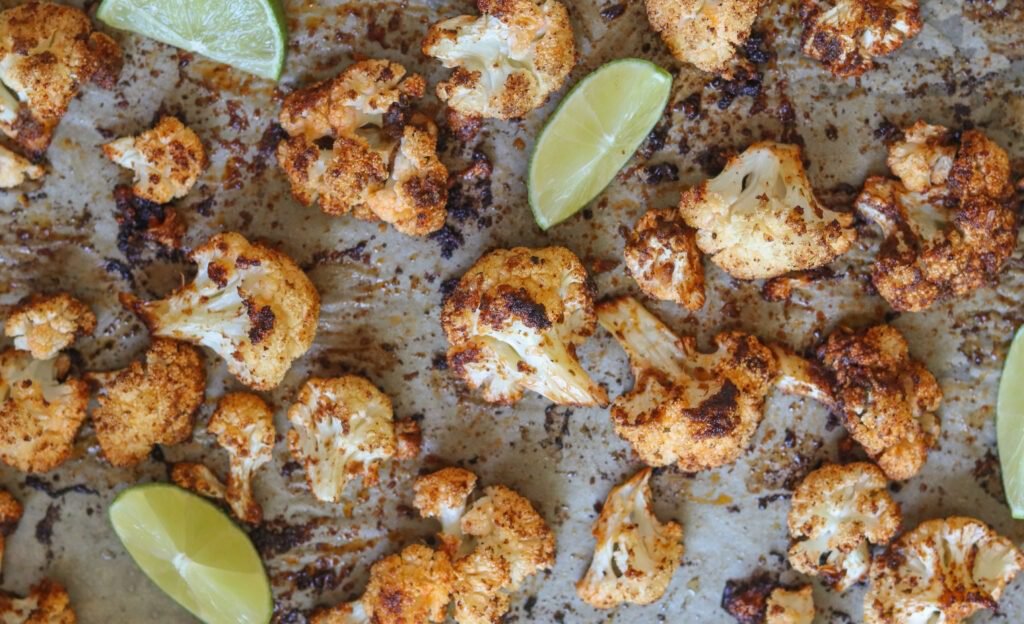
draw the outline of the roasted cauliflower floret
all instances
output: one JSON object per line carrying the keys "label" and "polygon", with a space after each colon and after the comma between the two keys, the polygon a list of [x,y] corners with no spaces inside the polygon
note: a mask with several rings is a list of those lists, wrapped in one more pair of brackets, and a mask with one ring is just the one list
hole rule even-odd
{"label": "roasted cauliflower floret", "polygon": [[170,339],[155,338],[141,359],[118,371],[88,373],[86,377],[98,386],[98,405],[91,415],[99,444],[105,457],[112,465],[122,467],[133,466],[147,458],[156,444],[173,445],[191,439],[195,414],[205,399],[205,372],[201,354],[193,346]]}
{"label": "roasted cauliflower floret", "polygon": [[921,311],[943,299],[964,296],[985,284],[1000,272],[1015,248],[1019,224],[1014,202],[1008,154],[979,131],[970,130],[963,133],[951,163],[942,138],[935,140],[936,126],[924,131],[919,124],[910,129],[906,141],[895,144],[890,150],[889,165],[902,181],[878,177],[869,177],[855,204],[859,212],[880,227],[885,237],[872,268],[872,279],[876,288],[892,307],[901,311]]}
{"label": "roasted cauliflower floret", "polygon": [[765,624],[812,624],[815,616],[815,608],[813,600],[813,589],[809,584],[796,589],[788,589],[781,587],[775,588],[768,597],[765,615]]}
{"label": "roasted cauliflower floret", "polygon": [[208,347],[224,359],[228,370],[246,385],[259,390],[270,390],[280,383],[294,360],[304,354],[313,343],[319,315],[319,295],[311,281],[287,255],[264,246],[249,242],[240,234],[229,232],[216,235],[194,250],[189,257],[199,266],[195,279],[161,300],[144,302],[124,293],[120,300],[144,321],[153,335],[178,339]]}
{"label": "roasted cauliflower floret", "polygon": [[821,62],[836,76],[858,76],[874,67],[874,57],[890,54],[902,46],[905,41],[917,35],[922,27],[917,0],[802,0],[800,12],[804,27],[801,43],[804,54]]}
{"label": "roasted cauliflower floret", "polygon": [[58,124],[82,85],[91,81],[105,88],[112,88],[121,72],[122,54],[119,45],[105,34],[94,31],[88,16],[78,8],[46,2],[28,2],[0,12],[0,129],[34,158],[39,157],[47,149]]}
{"label": "roasted cauliflower floret", "polygon": [[[33,163],[0,144],[0,189],[9,189],[17,187],[29,180],[39,180],[45,173],[45,169],[41,166]],[[2,96],[0,96],[0,106],[2,106]]]}
{"label": "roasted cauliflower floret", "polygon": [[424,235],[440,229],[446,220],[447,170],[437,157],[437,128],[426,116],[408,111],[412,101],[424,96],[425,80],[416,74],[406,76],[405,68],[388,60],[367,60],[355,63],[334,78],[294,92],[284,100],[280,121],[290,138],[280,143],[277,152],[279,162],[290,179],[294,196],[306,206],[318,202],[323,212],[334,215],[352,214],[364,220],[381,220],[410,235]]}
{"label": "roasted cauliflower floret", "polygon": [[62,350],[71,346],[78,337],[92,333],[96,325],[96,317],[89,307],[77,299],[65,293],[60,293],[55,295],[32,294],[17,305],[10,314],[4,326],[5,335],[13,339],[15,348],[30,352],[33,358],[43,360],[55,357]]}
{"label": "roasted cauliflower floret", "polygon": [[705,2],[701,0],[645,0],[648,18],[652,27],[661,37],[675,58],[683,62],[689,63],[706,72],[729,74],[736,51],[748,38],[764,0],[724,0],[720,2]]}
{"label": "roasted cauliflower floret", "polygon": [[720,175],[683,192],[679,207],[682,218],[697,231],[697,246],[727,273],[739,279],[759,279],[776,277],[789,272],[812,269],[826,264],[847,251],[856,237],[852,215],[831,211],[817,200],[803,167],[800,147],[761,141],[730,160]]}
{"label": "roasted cauliflower floret", "polygon": [[888,492],[888,480],[879,468],[870,463],[855,463],[846,465],[827,465],[811,473],[803,480],[794,493],[788,519],[789,533],[792,543],[789,552],[789,560],[794,569],[804,574],[820,576],[837,591],[844,591],[868,576],[871,558],[868,544],[885,545],[892,539],[899,529],[902,518],[899,507]]}
{"label": "roasted cauliflower floret", "polygon": [[135,178],[133,192],[137,197],[159,204],[163,204],[184,196],[191,190],[208,164],[207,154],[197,134],[175,117],[163,116],[154,128],[134,137],[124,137],[102,146],[103,152],[111,161],[134,172]]}
{"label": "roasted cauliflower floret", "polygon": [[2,568],[5,546],[5,539],[14,529],[20,520],[23,513],[23,509],[21,505],[11,494],[4,490],[0,489],[0,576],[2,576]]}
{"label": "roasted cauliflower floret", "polygon": [[467,502],[477,484],[477,476],[468,470],[453,467],[443,469],[417,479],[414,485],[415,496],[414,505],[423,518],[436,518],[442,525],[442,532],[439,536],[445,551],[454,558],[458,556],[463,539],[461,528],[461,519],[465,512]]}
{"label": "roasted cauliflower floret", "polygon": [[1024,566],[1024,556],[1011,540],[999,535],[984,523],[968,517],[949,517],[925,522],[896,540],[887,551],[876,558],[871,569],[871,584],[864,600],[864,624],[898,624],[912,622],[951,624],[962,622],[981,609],[995,609],[1002,592]]}
{"label": "roasted cauliflower floret", "polygon": [[442,324],[450,346],[447,355],[451,370],[472,388],[480,388],[486,401],[513,405],[529,389],[556,403],[589,406],[607,404],[606,391],[593,381],[579,363],[574,350],[596,329],[593,301],[593,287],[581,262],[571,251],[561,247],[534,249],[518,248],[494,250],[479,259],[462,278],[445,302],[442,314]]}
{"label": "roasted cauliflower floret", "polygon": [[6,593],[0,592],[0,620],[5,624],[75,624],[76,616],[70,604],[70,599],[66,590],[60,584],[47,579],[32,587],[28,595],[24,598],[17,598]]}
{"label": "roasted cauliflower floret", "polygon": [[737,332],[724,332],[716,336],[717,351],[710,354],[700,353],[693,337],[678,337],[631,296],[600,303],[597,314],[601,326],[614,336],[627,353],[635,380],[633,389],[617,398],[610,409],[616,433],[628,441],[641,459],[651,466],[664,466],[676,463],[683,471],[694,472],[731,463],[747,448],[763,416],[763,404],[777,373],[777,363],[771,351],[755,337]]}
{"label": "roasted cauliflower floret", "polygon": [[21,471],[34,473],[47,472],[57,467],[70,458],[77,433],[85,419],[89,395],[88,384],[80,379],[69,377],[70,359],[62,354],[47,360],[35,360],[26,352],[11,349],[0,353],[0,461]]}
{"label": "roasted cauliflower floret", "polygon": [[646,468],[611,491],[593,528],[593,534],[597,542],[593,559],[585,576],[576,585],[577,592],[584,601],[598,608],[609,609],[623,603],[649,604],[661,598],[680,564],[683,551],[681,526],[675,522],[661,523],[654,514],[650,484],[651,469]]}
{"label": "roasted cauliflower floret", "polygon": [[506,119],[518,118],[543,105],[551,93],[562,86],[576,62],[574,35],[566,7],[556,0],[476,0],[480,16],[461,15],[431,25],[422,44],[422,53],[439,60],[446,67],[454,70],[450,78],[437,86],[437,96],[461,116]]}
{"label": "roasted cauliflower floret", "polygon": [[627,270],[645,294],[656,299],[674,301],[690,310],[698,310],[703,306],[705,299],[705,287],[702,257],[696,243],[696,232],[685,224],[674,209],[655,209],[647,212],[637,223],[626,242],[624,253]]}

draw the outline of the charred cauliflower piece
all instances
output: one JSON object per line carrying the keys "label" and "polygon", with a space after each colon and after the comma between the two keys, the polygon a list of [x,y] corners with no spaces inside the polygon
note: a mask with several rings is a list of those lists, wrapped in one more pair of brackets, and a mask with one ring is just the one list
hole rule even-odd
{"label": "charred cauliflower piece", "polygon": [[813,600],[813,590],[811,586],[806,585],[797,589],[775,588],[768,597],[765,615],[765,624],[812,624],[815,616],[815,608]]}
{"label": "charred cauliflower piece", "polygon": [[94,31],[88,16],[77,8],[45,2],[28,2],[0,12],[0,129],[34,158],[40,157],[47,148],[58,124],[82,86],[91,81],[107,89],[114,87],[121,68],[123,54],[117,43],[105,34]]}
{"label": "charred cauliflower piece", "polygon": [[194,347],[174,340],[155,338],[141,359],[118,371],[88,373],[87,378],[98,386],[97,407],[91,414],[97,438],[106,459],[113,465],[121,467],[133,466],[147,458],[156,444],[173,445],[191,439],[195,414],[205,399],[205,372],[201,355]]}
{"label": "charred cauliflower piece", "polygon": [[30,352],[33,358],[43,360],[55,357],[64,349],[70,347],[78,337],[92,333],[96,325],[96,316],[84,303],[65,293],[60,293],[55,295],[32,294],[14,308],[6,321],[4,329],[6,337],[13,338],[15,348]]}
{"label": "charred cauliflower piece", "polygon": [[207,154],[197,134],[175,117],[163,116],[155,127],[135,137],[124,137],[102,146],[103,151],[107,158],[117,164],[134,172],[135,180],[132,190],[137,197],[159,204],[163,204],[186,195],[195,184],[208,163]]}
{"label": "charred cauliflower piece", "polygon": [[890,54],[902,46],[905,41],[917,35],[922,27],[917,0],[802,0],[800,13],[804,27],[801,43],[804,53],[825,65],[834,75],[843,77],[860,75],[874,67],[874,57]]}
{"label": "charred cauliflower piece", "polygon": [[461,519],[464,514],[468,500],[477,485],[477,476],[471,472],[460,468],[446,468],[417,479],[414,485],[415,496],[414,505],[422,517],[438,519],[442,526],[442,532],[439,537],[445,551],[454,559],[458,556],[462,543]]}
{"label": "charred cauliflower piece", "polygon": [[20,520],[23,513],[23,509],[20,503],[10,494],[7,491],[0,489],[0,576],[2,576],[2,568],[5,546],[5,539],[14,529]]}
{"label": "charred cauliflower piece", "polygon": [[729,161],[720,175],[684,192],[679,207],[682,218],[697,231],[697,246],[727,273],[739,279],[766,279],[790,272],[812,269],[826,264],[847,251],[856,237],[852,215],[831,211],[817,200],[803,167],[800,147],[760,141]]}
{"label": "charred cauliflower piece", "polygon": [[737,50],[748,38],[764,0],[723,0],[719,2],[705,2],[701,0],[645,0],[648,18],[652,27],[661,37],[675,58],[683,62],[689,63],[706,72],[728,74]]}
{"label": "charred cauliflower piece", "polygon": [[593,381],[579,363],[574,350],[596,329],[593,301],[593,287],[581,262],[571,251],[561,247],[535,249],[519,248],[494,250],[480,258],[461,279],[444,304],[441,321],[450,346],[447,355],[452,371],[472,388],[480,388],[485,401],[514,405],[528,388],[556,403],[589,406],[607,404],[606,391]]}
{"label": "charred cauliflower piece", "polygon": [[19,598],[0,592],[0,622],[7,624],[76,624],[76,616],[70,605],[70,599],[66,590],[59,584],[50,580],[45,580],[32,587],[26,598]]}
{"label": "charred cauliflower piece", "polygon": [[995,608],[1002,592],[1024,566],[1024,556],[1011,540],[999,535],[984,523],[968,517],[949,517],[925,522],[896,540],[887,551],[876,558],[871,570],[871,584],[864,600],[864,624],[899,624],[909,622],[932,622],[944,624],[955,624],[965,621],[978,610]]}
{"label": "charred cauliflower piece", "polygon": [[727,332],[716,335],[717,352],[710,354],[700,353],[693,337],[678,337],[632,297],[622,297],[598,305],[598,321],[626,350],[635,379],[634,388],[614,401],[611,413],[616,432],[628,441],[642,460],[651,466],[664,466],[676,463],[683,471],[694,472],[732,463],[747,448],[763,416],[763,404],[777,373],[777,364],[772,352],[755,337],[737,332]]}
{"label": "charred cauliflower piece", "polygon": [[576,585],[577,592],[584,601],[598,608],[609,609],[623,603],[650,604],[662,597],[680,563],[683,552],[681,525],[673,522],[661,523],[654,514],[650,484],[651,469],[646,468],[611,491],[593,528],[593,534],[597,542],[593,559],[585,576]]}
{"label": "charred cauliflower piece", "polygon": [[[45,174],[45,170],[42,166],[36,165],[0,144],[0,189],[10,189],[19,186],[29,180],[39,180]],[[0,96],[0,107],[2,107],[2,96]]]}
{"label": "charred cauliflower piece", "polygon": [[868,544],[885,545],[891,540],[899,529],[902,518],[899,507],[888,492],[888,481],[880,469],[870,463],[856,463],[847,465],[827,465],[809,474],[795,490],[788,519],[789,533],[793,542],[789,552],[789,560],[794,569],[804,574],[820,576],[837,591],[844,591],[868,576],[871,558]]}
{"label": "charred cauliflower piece", "polygon": [[80,379],[69,377],[70,359],[62,354],[47,360],[35,360],[27,352],[11,349],[0,353],[0,461],[23,472],[38,473],[50,471],[64,463],[71,456],[76,435],[85,419],[89,395],[88,384]]}
{"label": "charred cauliflower piece", "polygon": [[959,146],[949,147],[936,127],[917,124],[908,131],[906,140],[890,148],[889,165],[902,181],[878,177],[869,177],[855,204],[859,212],[880,227],[885,237],[872,268],[872,280],[878,291],[893,308],[902,311],[921,311],[943,299],[965,296],[994,278],[1002,269],[1016,245],[1019,224],[1015,206],[1008,154],[979,131],[969,130],[961,135]]}
{"label": "charred cauliflower piece", "polygon": [[144,321],[153,335],[172,338],[206,346],[225,359],[228,370],[246,385],[259,390],[273,389],[280,383],[294,360],[306,352],[313,343],[319,314],[319,295],[311,281],[287,255],[262,245],[248,242],[241,234],[230,232],[213,236],[189,255],[199,267],[194,281],[180,288],[163,300],[144,302],[124,293],[120,300]]}
{"label": "charred cauliflower piece", "polygon": [[358,218],[389,223],[402,233],[423,236],[441,228],[446,220],[447,170],[437,157],[437,128],[427,117],[410,111],[411,102],[423,96],[426,83],[420,75],[407,75],[404,66],[385,60],[365,60],[351,65],[334,78],[294,92],[285,99],[279,121],[291,138],[280,143],[277,150],[278,161],[290,180],[294,197],[307,206],[317,202],[325,213],[335,215],[352,213]]}
{"label": "charred cauliflower piece", "polygon": [[702,258],[696,242],[696,232],[683,222],[676,211],[669,209],[655,209],[647,212],[637,223],[626,242],[624,254],[627,270],[645,294],[656,299],[676,302],[690,310],[699,310],[705,302],[705,285]]}
{"label": "charred cauliflower piece", "polygon": [[544,104],[550,94],[560,88],[576,62],[574,35],[566,7],[556,0],[476,0],[480,16],[461,15],[431,25],[422,44],[422,53],[439,60],[446,67],[454,70],[449,79],[437,86],[437,96],[462,117],[509,119],[521,117]]}

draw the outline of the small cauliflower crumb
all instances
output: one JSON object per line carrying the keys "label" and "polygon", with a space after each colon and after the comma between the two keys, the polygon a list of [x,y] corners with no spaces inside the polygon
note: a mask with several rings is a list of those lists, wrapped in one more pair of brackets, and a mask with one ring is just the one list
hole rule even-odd
{"label": "small cauliflower crumb", "polygon": [[155,127],[137,136],[121,138],[101,146],[107,158],[117,164],[134,172],[135,176],[133,193],[138,197],[161,205],[185,196],[195,184],[208,164],[207,154],[197,134],[175,117],[163,116]]}
{"label": "small cauliflower crumb", "polygon": [[82,336],[92,334],[96,325],[96,317],[89,307],[77,299],[65,293],[46,295],[34,293],[23,300],[12,310],[4,326],[5,335],[13,339],[15,348],[30,352],[33,358],[42,360],[53,358],[61,351],[71,346],[76,339]]}
{"label": "small cauliflower crumb", "polygon": [[765,4],[765,0],[723,0],[716,2],[705,2],[701,0],[645,0],[648,18],[652,27],[661,37],[674,57],[682,62],[689,63],[706,72],[730,75],[736,53],[749,36],[760,9]]}
{"label": "small cauliflower crumb", "polygon": [[30,180],[38,180],[42,178],[46,170],[41,166],[33,163],[0,144],[0,189],[12,189]]}
{"label": "small cauliflower crumb", "polygon": [[682,221],[677,211],[670,209],[655,209],[649,211],[638,221],[626,242],[624,253],[627,270],[645,294],[655,299],[673,301],[693,311],[699,310],[705,302],[705,284],[702,257],[696,242],[696,232]]}
{"label": "small cauliflower crumb", "polygon": [[917,0],[801,0],[800,14],[804,27],[801,42],[803,53],[819,61],[835,75],[841,77],[858,76],[875,67],[874,57],[887,55],[896,51],[909,39],[917,35],[923,26]]}
{"label": "small cauliflower crumb", "polygon": [[3,563],[6,536],[13,532],[23,513],[23,509],[20,503],[9,493],[6,490],[0,489],[0,577],[2,577]]}
{"label": "small cauliflower crumb", "polygon": [[0,622],[7,624],[76,624],[76,616],[70,604],[70,599],[66,590],[59,583],[47,579],[33,586],[26,598],[18,598],[0,591]]}
{"label": "small cauliflower crumb", "polygon": [[934,186],[941,186],[947,182],[957,151],[957,146],[950,131],[942,126],[932,125],[920,120],[905,130],[903,139],[895,142],[890,146],[886,162],[891,171],[899,178],[907,189],[916,193],[924,192]]}
{"label": "small cauliflower crumb", "polygon": [[815,607],[813,599],[813,588],[809,585],[805,585],[797,589],[788,589],[781,587],[775,588],[768,597],[765,618],[765,624],[812,624],[815,616]]}

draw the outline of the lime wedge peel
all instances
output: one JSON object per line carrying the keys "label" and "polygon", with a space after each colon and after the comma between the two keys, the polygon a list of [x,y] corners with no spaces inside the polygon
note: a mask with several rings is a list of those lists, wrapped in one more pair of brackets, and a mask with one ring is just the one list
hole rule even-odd
{"label": "lime wedge peel", "polygon": [[115,531],[133,560],[157,586],[196,617],[207,624],[265,624],[271,620],[273,603],[269,582],[261,561],[248,536],[223,512],[210,502],[175,486],[164,484],[151,484],[130,488],[121,493],[110,506],[109,517]]}
{"label": "lime wedge peel", "polygon": [[570,217],[601,193],[646,138],[661,117],[671,95],[672,77],[666,70],[646,60],[627,58],[607,63],[582,79],[564,98],[547,122],[537,139],[530,161],[528,177],[529,200],[538,225],[546,230]]}
{"label": "lime wedge peel", "polygon": [[188,2],[177,0],[103,0],[97,12],[97,17],[103,22],[115,28],[127,30],[188,51],[194,52],[264,78],[277,80],[283,69],[287,47],[287,29],[284,12],[279,0],[192,0]]}
{"label": "lime wedge peel", "polygon": [[998,453],[1000,458],[1002,475],[1006,497],[1014,519],[1024,519],[1024,328],[1019,328],[1007,356],[999,383],[996,420]]}

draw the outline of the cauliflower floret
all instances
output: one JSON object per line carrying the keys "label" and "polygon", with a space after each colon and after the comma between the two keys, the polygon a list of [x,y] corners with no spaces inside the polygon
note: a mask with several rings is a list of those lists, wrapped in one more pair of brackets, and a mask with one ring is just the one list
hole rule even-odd
{"label": "cauliflower floret", "polygon": [[777,364],[777,375],[774,381],[776,387],[784,393],[811,398],[823,403],[833,409],[836,405],[836,398],[833,391],[832,382],[823,368],[817,363],[797,355],[789,348],[779,344],[771,344],[770,348],[775,356]]}
{"label": "cauliflower floret", "polygon": [[59,583],[46,579],[31,588],[29,595],[24,598],[17,598],[0,591],[0,622],[7,624],[75,624],[76,616],[70,605],[70,599],[66,590]]}
{"label": "cauliflower floret", "polygon": [[763,404],[777,373],[777,364],[772,352],[755,337],[737,332],[722,332],[715,337],[717,351],[710,354],[700,353],[693,337],[678,337],[631,296],[606,301],[598,306],[598,321],[626,350],[635,379],[634,388],[614,401],[611,413],[616,432],[630,443],[643,462],[653,466],[665,466],[676,462],[682,471],[694,472],[731,463],[747,448],[763,416]]}
{"label": "cauliflower floret", "polygon": [[174,340],[155,338],[140,360],[135,360],[126,368],[117,371],[87,374],[88,379],[98,385],[97,407],[91,414],[98,441],[105,457],[112,465],[120,467],[133,466],[146,459],[156,444],[172,445],[187,441],[192,435],[195,414],[205,398],[205,372],[201,355],[194,347]]}
{"label": "cauliflower floret", "polygon": [[726,272],[739,279],[756,279],[771,278],[793,271],[808,270],[826,264],[847,251],[856,237],[852,215],[829,210],[817,200],[803,167],[800,147],[761,141],[730,160],[720,175],[684,192],[679,207],[682,218],[697,231],[697,246]]}
{"label": "cauliflower floret", "polygon": [[341,500],[345,486],[351,480],[361,476],[367,484],[376,484],[380,462],[397,457],[397,445],[391,400],[371,383],[362,377],[348,375],[331,379],[312,378],[303,385],[295,402],[288,411],[288,418],[294,428],[288,434],[288,444],[293,457],[305,466],[307,483],[318,500],[337,503]]}
{"label": "cauliflower floret", "polygon": [[487,551],[477,550],[459,560],[454,564],[455,580],[453,587],[454,606],[453,611],[453,619],[459,624],[498,624],[511,606],[511,595],[502,589],[511,586],[510,562],[502,557]]}
{"label": "cauliflower floret", "polygon": [[0,353],[0,461],[23,472],[38,473],[50,471],[62,464],[71,456],[76,435],[85,419],[89,395],[88,384],[83,380],[69,377],[70,359],[62,354],[47,360],[35,360],[27,352],[11,349]]}
{"label": "cauliflower floret", "polygon": [[705,284],[702,257],[696,243],[696,232],[685,224],[674,209],[656,209],[648,211],[637,223],[626,242],[624,253],[627,270],[645,294],[656,299],[674,301],[691,310],[698,310],[703,306],[705,299]]}
{"label": "cauliflower floret", "polygon": [[748,38],[759,11],[766,0],[722,0],[718,2],[706,2],[702,0],[645,0],[648,18],[652,27],[661,37],[675,58],[683,62],[689,63],[707,72],[728,74],[737,50]]}
{"label": "cauliflower floret", "polygon": [[795,490],[788,518],[789,533],[792,543],[789,552],[789,561],[794,569],[804,574],[820,576],[837,591],[844,591],[866,577],[870,566],[869,542],[878,545],[887,544],[899,530],[902,519],[899,507],[887,490],[888,480],[879,468],[870,463],[856,463],[847,465],[827,465],[809,474]]}
{"label": "cauliflower floret", "polygon": [[154,128],[134,137],[124,137],[102,146],[103,151],[107,158],[125,168],[133,170],[135,177],[133,192],[137,197],[159,204],[163,204],[186,195],[196,183],[203,170],[208,166],[207,154],[197,134],[175,117],[163,116]]}
{"label": "cauliflower floret", "polygon": [[897,539],[886,552],[875,559],[871,571],[871,584],[864,600],[864,624],[885,624],[918,623],[955,624],[962,622],[981,609],[994,609],[1004,589],[1024,565],[1024,556],[1011,540],[999,535],[983,522],[968,517],[951,517],[927,521]]}
{"label": "cauliflower floret", "polygon": [[442,324],[450,345],[447,356],[452,371],[472,388],[480,388],[485,401],[514,405],[528,388],[556,403],[589,406],[607,404],[607,392],[592,380],[579,363],[574,350],[596,329],[593,301],[593,286],[580,260],[570,251],[561,247],[534,249],[519,247],[492,251],[479,259],[462,278],[444,304]]}
{"label": "cauliflower floret", "polygon": [[30,352],[33,358],[41,360],[53,358],[62,350],[71,346],[78,337],[92,333],[96,325],[96,316],[84,303],[65,293],[60,293],[55,295],[32,294],[17,305],[12,311],[5,324],[5,335],[13,339],[15,348]]}
{"label": "cauliflower floret", "polygon": [[661,523],[654,514],[650,484],[651,468],[646,468],[611,491],[600,514],[593,527],[593,534],[597,542],[593,559],[585,576],[576,585],[577,592],[584,601],[598,608],[609,609],[623,603],[650,604],[662,597],[670,582],[673,574],[681,563],[683,528],[675,522]]}
{"label": "cauliflower floret", "polygon": [[385,60],[366,60],[351,65],[334,78],[294,92],[284,100],[280,120],[290,138],[280,143],[277,150],[278,161],[290,179],[294,196],[306,206],[317,202],[325,213],[335,215],[352,214],[364,220],[381,220],[410,235],[426,235],[441,228],[446,220],[447,170],[437,157],[437,128],[428,118],[417,113],[409,114],[410,102],[423,96],[426,83],[421,76],[414,74],[407,76],[404,66]]}
{"label": "cauliflower floret", "polygon": [[94,31],[88,16],[77,8],[46,2],[28,2],[3,11],[0,15],[0,129],[34,158],[42,155],[48,147],[55,129],[82,85],[92,81],[104,88],[113,88],[121,69],[122,55],[119,45],[107,35]]}
{"label": "cauliflower floret", "polygon": [[809,585],[805,585],[797,589],[788,589],[781,587],[775,588],[768,598],[765,616],[765,624],[812,624],[815,616],[815,608],[813,600],[813,588]]}
{"label": "cauliflower floret", "polygon": [[250,243],[240,234],[229,232],[216,235],[194,250],[189,257],[199,266],[195,279],[162,300],[143,302],[128,294],[121,294],[121,301],[144,321],[153,335],[178,339],[208,347],[224,359],[230,372],[246,385],[259,390],[273,389],[280,383],[294,360],[306,352],[313,343],[319,314],[319,294],[309,279],[289,257],[282,253],[259,244]]}
{"label": "cauliflower floret", "polygon": [[439,537],[445,551],[454,559],[459,555],[463,539],[461,528],[461,519],[464,514],[468,499],[476,487],[477,477],[472,472],[459,468],[452,467],[443,469],[417,479],[414,485],[415,496],[414,505],[422,517],[438,519],[442,526],[442,532]]}
{"label": "cauliflower floret", "polygon": [[392,555],[377,562],[371,567],[368,585],[362,597],[357,602],[341,604],[331,609],[324,609],[314,613],[309,624],[412,624],[439,623],[445,620],[454,579],[451,562],[446,554],[421,545],[410,545],[399,554]]}
{"label": "cauliflower floret", "polygon": [[887,325],[878,325],[865,330],[855,331],[842,327],[833,333],[819,350],[818,357],[835,380],[834,393],[845,426],[851,435],[880,467],[889,479],[906,480],[917,474],[927,457],[928,449],[936,444],[940,431],[940,425],[935,413],[942,401],[942,391],[935,378],[920,362],[911,358],[906,340],[895,328]]}
{"label": "cauliflower floret", "polygon": [[873,57],[890,54],[902,46],[905,41],[917,35],[922,27],[917,0],[802,0],[800,12],[804,27],[801,43],[804,53],[825,65],[834,75],[843,77],[860,75],[874,67]]}
{"label": "cauliflower floret", "polygon": [[562,86],[576,62],[574,35],[566,7],[556,0],[476,0],[480,16],[463,15],[436,23],[430,27],[422,44],[422,53],[440,60],[445,67],[454,70],[450,78],[437,86],[437,96],[461,116],[506,119],[518,118],[543,105],[551,93]]}
{"label": "cauliflower floret", "polygon": [[2,577],[2,568],[5,546],[5,539],[14,529],[20,520],[23,513],[23,509],[20,503],[10,494],[7,491],[0,489],[0,577]]}
{"label": "cauliflower floret", "polygon": [[[952,165],[943,164],[949,153],[934,147],[913,148],[906,143],[897,143],[890,152],[890,165],[903,181],[870,176],[856,202],[858,211],[881,228],[885,237],[872,268],[872,279],[876,288],[892,307],[901,311],[920,311],[945,298],[964,296],[983,285],[1000,272],[1016,245],[1019,224],[1014,205],[1009,159],[1007,153],[977,130],[963,132]],[[913,192],[910,187],[923,188],[923,192]],[[920,127],[911,137],[920,137]]]}
{"label": "cauliflower floret", "polygon": [[946,183],[956,155],[957,150],[949,130],[943,126],[930,125],[920,120],[904,131],[904,139],[891,144],[886,163],[892,171],[903,183],[906,188],[915,193],[921,193],[934,186],[940,186]]}
{"label": "cauliflower floret", "polygon": [[[31,162],[10,150],[0,144],[0,189],[9,189],[17,187],[29,180],[38,180],[46,173],[44,168]],[[2,96],[0,96],[0,107],[2,107]]]}
{"label": "cauliflower floret", "polygon": [[217,500],[227,500],[227,490],[224,484],[210,468],[203,464],[191,462],[180,462],[173,465],[170,476],[173,483],[180,487],[194,492],[206,497]]}

